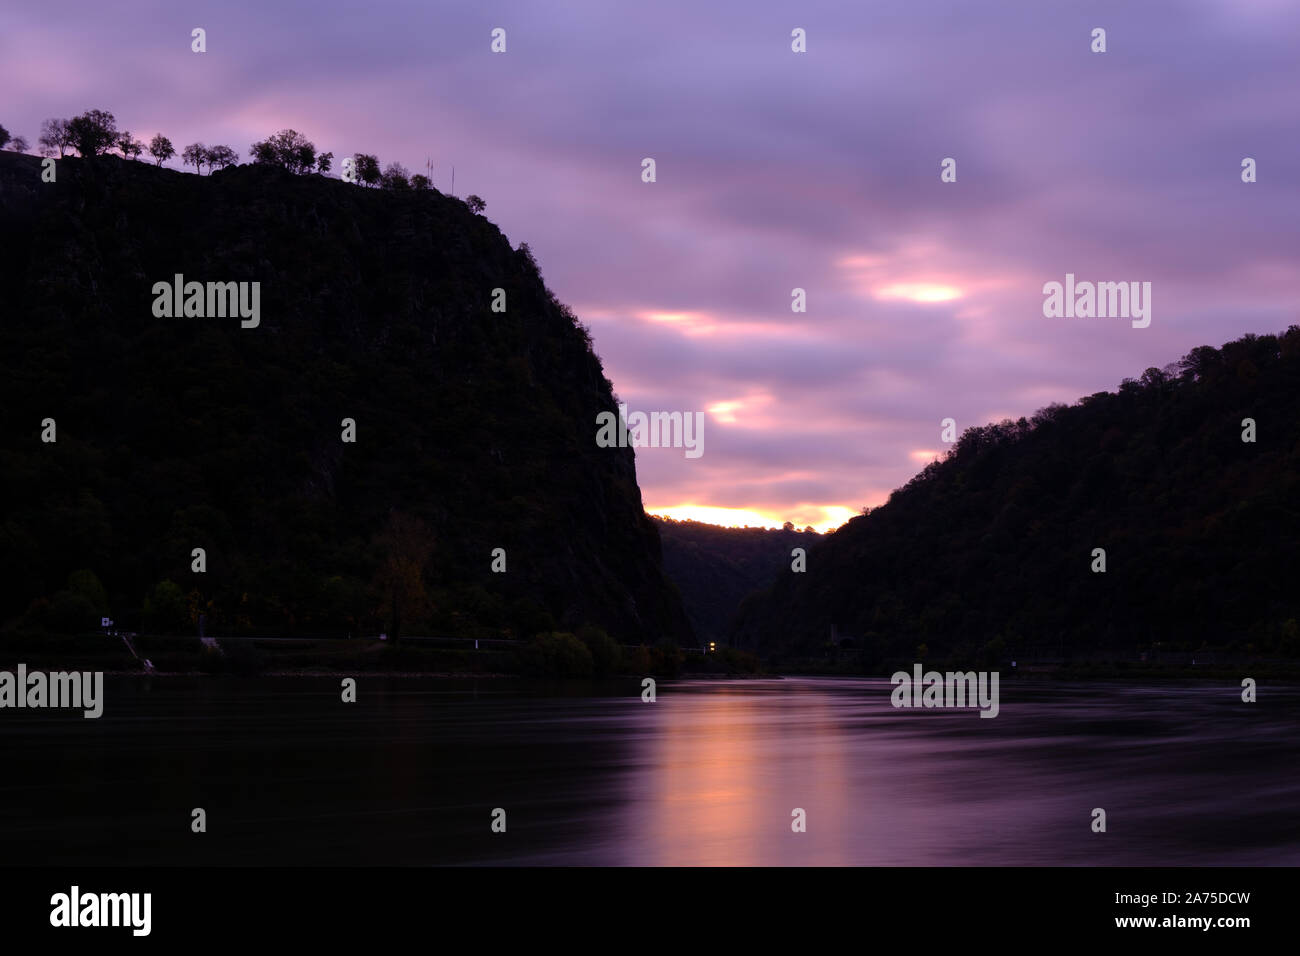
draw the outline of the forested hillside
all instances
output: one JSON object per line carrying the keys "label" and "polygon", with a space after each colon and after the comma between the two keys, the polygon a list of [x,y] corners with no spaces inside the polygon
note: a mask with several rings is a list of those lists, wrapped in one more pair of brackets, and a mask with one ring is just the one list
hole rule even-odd
{"label": "forested hillside", "polygon": [[722,527],[701,522],[654,516],[663,542],[664,570],[680,591],[685,608],[699,641],[723,643],[740,601],[751,592],[767,586],[781,569],[790,567],[794,548],[810,548],[821,536],[812,530]]}
{"label": "forested hillside", "polygon": [[[779,657],[822,650],[833,636],[866,649],[866,659],[915,655],[920,644],[932,652],[991,657],[1044,649],[1149,647],[1155,645],[1229,647],[1285,657],[1299,654],[1300,599],[1300,326],[1279,335],[1247,335],[1220,348],[1199,347],[1177,363],[1069,405],[1053,405],[1028,418],[967,429],[946,459],[930,465],[880,507],[852,520],[811,551],[806,574],[782,572],[769,589],[746,600],[733,635],[739,646]],[[1094,549],[1104,549],[1105,570],[1100,572]]]}
{"label": "forested hillside", "polygon": [[[372,189],[263,164],[232,167],[202,178],[108,156],[58,159],[56,183],[42,183],[38,158],[0,153],[0,274],[5,302],[0,334],[0,618],[10,627],[66,632],[98,626],[101,613],[128,627],[190,633],[203,613],[210,633],[305,634],[424,633],[520,637],[589,623],[626,642],[690,639],[690,626],[661,568],[657,529],[643,511],[631,449],[595,447],[596,415],[616,405],[585,328],[544,286],[533,256],[460,200],[434,191]],[[153,285],[179,274],[187,281],[260,283],[260,321],[247,328],[239,317],[157,316]],[[504,290],[506,311],[493,311],[494,288]],[[195,548],[204,549],[206,570],[194,571]]]}

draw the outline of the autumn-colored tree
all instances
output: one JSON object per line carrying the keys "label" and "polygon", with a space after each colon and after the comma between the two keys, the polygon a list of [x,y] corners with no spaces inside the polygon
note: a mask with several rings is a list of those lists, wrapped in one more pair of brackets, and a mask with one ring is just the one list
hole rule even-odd
{"label": "autumn-colored tree", "polygon": [[393,509],[384,530],[377,537],[375,543],[380,555],[380,561],[375,577],[375,590],[380,601],[377,613],[387,621],[389,639],[395,644],[399,641],[404,628],[425,618],[431,609],[424,576],[429,565],[433,548],[431,532],[419,518]]}

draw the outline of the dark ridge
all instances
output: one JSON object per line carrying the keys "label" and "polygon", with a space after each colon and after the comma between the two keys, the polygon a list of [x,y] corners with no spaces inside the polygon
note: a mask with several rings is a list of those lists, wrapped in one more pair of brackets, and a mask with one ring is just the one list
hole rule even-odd
{"label": "dark ridge", "polygon": [[[1300,653],[1300,585],[1300,326],[1279,335],[1247,335],[1218,349],[1200,346],[1178,363],[1068,405],[1053,405],[1026,419],[968,429],[945,460],[931,464],[882,506],[847,523],[809,552],[807,573],[782,572],[771,586],[744,602],[732,637],[741,647],[780,657],[827,653],[831,643],[859,649],[865,663],[911,658],[922,650],[957,658],[1070,655],[1095,650],[1218,647],[1291,658]],[[1092,572],[1093,548],[1106,549],[1106,573]],[[1256,421],[1257,441],[1242,442],[1245,418]]]}
{"label": "dark ridge", "polygon": [[665,572],[680,591],[684,607],[699,641],[725,643],[734,616],[743,598],[770,583],[780,570],[791,568],[793,548],[808,549],[822,537],[814,530],[772,529],[757,527],[724,527],[691,520],[679,520],[655,516],[662,542]]}
{"label": "dark ridge", "polygon": [[[206,613],[208,633],[365,634],[392,627],[392,584],[415,562],[423,581],[401,615],[402,632],[525,637],[544,629],[592,624],[627,642],[692,639],[680,601],[662,572],[658,533],[642,507],[632,449],[595,447],[596,415],[617,404],[585,328],[545,287],[532,256],[458,199],[438,193],[376,190],[253,164],[198,177],[112,157],[58,160],[56,184],[41,184],[39,158],[0,153],[0,269],[5,305],[0,331],[0,618],[12,625],[69,630],[109,613],[121,624],[184,630]],[[239,318],[155,318],[153,284],[179,273],[188,281],[260,282],[260,326],[242,329]],[[207,548],[207,573],[190,571],[194,547]],[[57,444],[41,443],[41,422],[57,421]],[[492,289],[506,289],[508,311],[491,312]],[[341,442],[343,418],[356,419],[356,444]],[[507,573],[491,573],[494,548],[506,549]]]}

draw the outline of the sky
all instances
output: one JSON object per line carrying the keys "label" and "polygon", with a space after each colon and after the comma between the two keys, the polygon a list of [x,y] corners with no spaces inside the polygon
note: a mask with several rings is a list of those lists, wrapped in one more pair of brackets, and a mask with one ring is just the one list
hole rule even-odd
{"label": "sky", "polygon": [[[943,419],[962,430],[1091,394],[1175,361],[1192,348],[1300,323],[1300,5],[1286,0],[931,2],[525,0],[521,2],[226,0],[216,3],[70,0],[0,7],[0,124],[35,144],[42,119],[105,108],[138,137],[230,144],[247,160],[249,143],[290,126],[339,157],[363,150],[422,172],[430,161],[435,187],[485,198],[488,215],[514,243],[528,242],[551,289],[589,325],[607,374],[628,410],[703,412],[703,454],[689,458],[681,448],[638,448],[637,471],[647,511],[724,523],[833,527],[886,497],[945,449]],[[1044,283],[1076,281],[1151,282],[1150,326],[1136,329],[1127,317],[1045,317]],[[193,28],[206,30],[206,53],[191,52]],[[1257,182],[1242,182],[1243,158],[1255,159]],[[493,29],[505,29],[506,52],[491,52]],[[956,182],[941,181],[943,159],[955,159]],[[806,312],[792,312],[793,289],[805,290]],[[806,53],[792,51],[794,29],[806,31]],[[642,181],[644,158],[655,159],[655,182]],[[1093,52],[1095,28],[1105,29],[1106,52]]]}

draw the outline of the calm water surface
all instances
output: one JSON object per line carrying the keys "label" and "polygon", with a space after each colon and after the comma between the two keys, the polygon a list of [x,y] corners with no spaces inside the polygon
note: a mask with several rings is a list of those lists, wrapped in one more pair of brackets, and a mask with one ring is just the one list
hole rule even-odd
{"label": "calm water surface", "polygon": [[[358,703],[341,703],[338,678],[211,679],[107,678],[105,716],[96,722],[66,713],[0,710],[0,846],[5,864],[218,864],[1064,865],[1300,865],[1300,687],[1261,685],[1258,704],[1244,704],[1232,683],[1120,684],[1003,683],[1000,716],[981,720],[976,712],[894,710],[886,681],[814,679],[660,683],[657,703],[642,703],[637,681],[573,688],[496,679],[360,678]],[[1108,811],[1108,833],[1094,835],[1089,826],[1093,807]],[[189,832],[194,807],[208,811],[208,833]],[[491,811],[506,809],[507,833],[490,832]],[[791,810],[807,811],[807,833],[791,833]]]}

